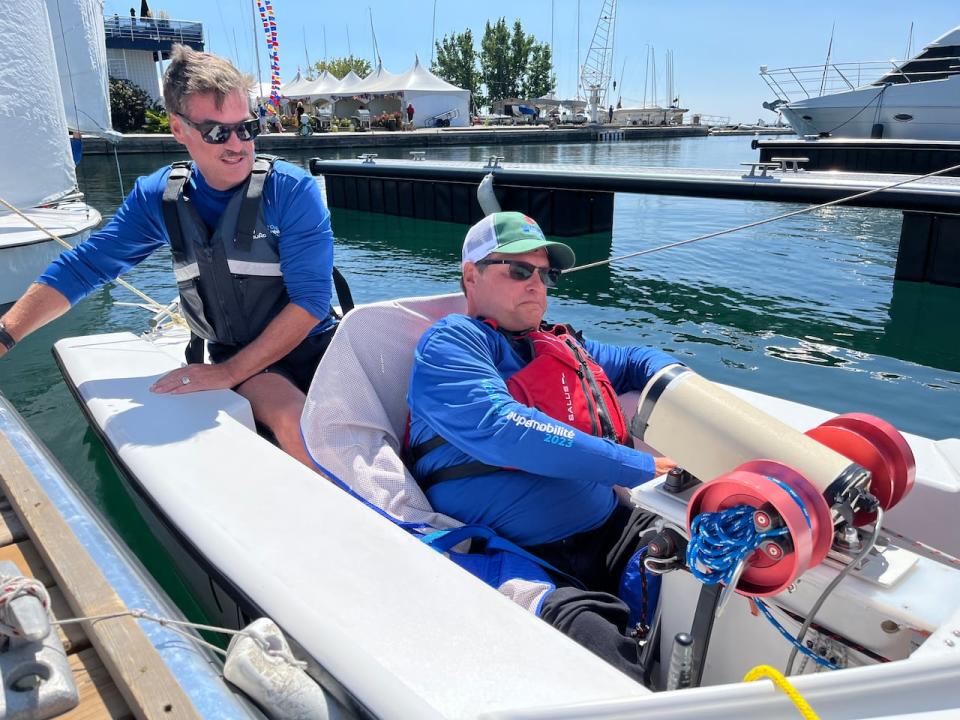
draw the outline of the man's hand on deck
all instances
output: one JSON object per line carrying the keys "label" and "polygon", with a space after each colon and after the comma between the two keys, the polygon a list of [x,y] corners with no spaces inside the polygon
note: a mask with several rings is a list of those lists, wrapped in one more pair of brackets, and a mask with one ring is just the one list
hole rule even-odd
{"label": "man's hand on deck", "polygon": [[677,462],[665,456],[658,457],[654,456],[655,464],[655,477],[661,476],[677,466]]}
{"label": "man's hand on deck", "polygon": [[223,389],[235,387],[239,382],[231,373],[227,363],[221,364],[198,364],[189,365],[170,372],[160,378],[151,386],[150,391],[157,393],[182,394],[205,390]]}

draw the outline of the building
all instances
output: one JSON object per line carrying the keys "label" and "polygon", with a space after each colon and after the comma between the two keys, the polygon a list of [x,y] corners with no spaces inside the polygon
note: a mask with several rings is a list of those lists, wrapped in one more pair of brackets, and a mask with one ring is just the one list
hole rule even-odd
{"label": "building", "polygon": [[203,26],[201,22],[174,20],[163,18],[124,16],[115,14],[104,18],[105,39],[109,76],[113,78],[126,79],[143,89],[156,101],[160,103],[162,96],[158,61],[168,58],[173,45],[180,43],[200,51],[204,50]]}

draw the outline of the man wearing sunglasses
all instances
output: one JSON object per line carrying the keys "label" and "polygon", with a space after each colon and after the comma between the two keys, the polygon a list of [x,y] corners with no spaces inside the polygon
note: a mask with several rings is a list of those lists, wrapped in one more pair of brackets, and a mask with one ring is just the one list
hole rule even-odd
{"label": "man wearing sunglasses", "polygon": [[[562,572],[553,576],[561,588],[546,596],[540,616],[632,676],[639,677],[635,641],[625,632],[629,608],[616,597],[625,567],[638,550],[640,533],[652,525],[653,516],[619,503],[616,489],[642,484],[676,466],[672,460],[634,449],[616,395],[643,388],[659,370],[679,362],[656,349],[617,347],[587,340],[568,326],[545,323],[547,289],[556,286],[564,271],[576,263],[571,247],[547,240],[535,221],[517,212],[499,212],[485,218],[468,230],[462,249],[462,286],[467,299],[467,315],[450,315],[433,325],[418,342],[408,392],[411,414],[405,461],[435,509],[468,524],[485,525]],[[576,577],[591,593],[565,583],[564,576]]]}
{"label": "man wearing sunglasses", "polygon": [[[272,158],[256,156],[253,141],[262,127],[251,113],[248,92],[254,82],[222,58],[175,45],[164,79],[164,98],[173,137],[185,146],[192,162],[179,162],[139,179],[110,223],[76,248],[60,255],[0,322],[0,357],[24,336],[63,313],[89,293],[131,268],[162,246],[170,245],[183,314],[193,334],[187,365],[156,380],[153,392],[176,394],[231,387],[249,400],[256,420],[270,429],[283,449],[312,468],[300,435],[299,420],[309,382],[337,324],[331,308],[333,243],[329,214],[314,179],[302,169]],[[213,364],[203,364],[203,340]]]}

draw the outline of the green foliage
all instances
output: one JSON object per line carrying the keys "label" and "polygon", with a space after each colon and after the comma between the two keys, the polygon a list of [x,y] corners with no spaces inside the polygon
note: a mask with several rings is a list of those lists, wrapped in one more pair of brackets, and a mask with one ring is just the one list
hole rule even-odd
{"label": "green foliage", "polygon": [[504,18],[500,18],[492,27],[490,21],[486,23],[479,56],[481,77],[486,89],[487,98],[490,103],[502,99],[516,96],[517,77],[512,62],[510,35]]}
{"label": "green foliage", "polygon": [[120,132],[138,132],[142,130],[146,122],[147,110],[154,110],[158,108],[150,96],[142,88],[127,80],[110,77],[110,92],[111,114],[113,128]]}
{"label": "green foliage", "polygon": [[319,61],[314,64],[312,70],[320,75],[325,69],[340,80],[352,70],[356,74],[362,78],[370,74],[372,67],[368,60],[351,55],[347,57],[335,58],[328,61]]}
{"label": "green foliage", "polygon": [[157,108],[158,109],[146,109],[146,118],[143,130],[148,133],[170,133],[170,129],[169,118],[165,110]]}
{"label": "green foliage", "polygon": [[481,78],[477,66],[477,53],[474,49],[474,41],[471,30],[467,29],[462,33],[453,34],[449,37],[445,35],[442,41],[436,43],[436,54],[430,70],[439,77],[459,87],[470,91],[472,101],[475,107],[484,104],[484,99],[480,91]]}
{"label": "green foliage", "polygon": [[552,70],[552,52],[550,46],[545,43],[532,45],[521,89],[522,96],[528,98],[542,97],[554,91],[556,87],[556,77]]}
{"label": "green foliage", "polygon": [[511,31],[503,17],[495,23],[486,23],[479,51],[475,51],[473,37],[470,30],[444,37],[436,46],[436,58],[430,70],[440,77],[462,88],[470,90],[476,106],[509,98],[536,98],[552,92],[556,86],[556,78],[552,71],[552,55],[548,43],[538,43],[534,35],[524,33],[520,20],[516,20]]}

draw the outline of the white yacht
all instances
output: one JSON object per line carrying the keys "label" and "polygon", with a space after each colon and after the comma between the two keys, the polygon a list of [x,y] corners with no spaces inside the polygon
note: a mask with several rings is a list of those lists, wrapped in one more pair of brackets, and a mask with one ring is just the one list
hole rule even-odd
{"label": "white yacht", "polygon": [[960,140],[960,26],[925,46],[916,56],[904,61],[841,63],[773,69],[761,65],[760,74],[777,98],[764,104],[765,108],[780,112],[800,136],[848,138],[874,138],[936,141]]}
{"label": "white yacht", "polygon": [[657,106],[627,107],[615,109],[613,113],[613,125],[647,126],[680,125],[683,121],[683,115],[688,112],[688,108],[683,108],[673,105],[666,107]]}

